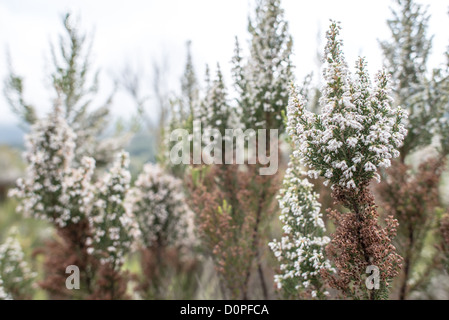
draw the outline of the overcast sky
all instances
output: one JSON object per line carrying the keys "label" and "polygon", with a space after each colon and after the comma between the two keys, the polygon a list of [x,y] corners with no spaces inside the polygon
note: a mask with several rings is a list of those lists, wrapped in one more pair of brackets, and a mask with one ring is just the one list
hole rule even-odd
{"label": "overcast sky", "polygon": [[[95,65],[102,70],[101,93],[103,97],[112,87],[112,78],[128,64],[138,68],[148,75],[148,92],[150,92],[151,68],[153,61],[165,62],[168,66],[170,85],[173,89],[178,88],[185,61],[185,42],[192,39],[192,52],[198,75],[203,77],[205,63],[214,66],[219,61],[225,74],[225,81],[230,84],[230,60],[233,54],[235,35],[245,45],[248,39],[247,28],[248,15],[254,11],[254,0],[129,0],[125,1],[97,0],[0,0],[0,79],[2,84],[6,74],[6,46],[11,53],[14,69],[25,78],[26,98],[39,108],[39,113],[44,114],[51,105],[51,92],[48,88],[48,75],[45,71],[49,65],[49,41],[55,41],[62,30],[61,18],[65,12],[69,11],[80,16],[83,29],[95,31],[93,54]],[[341,21],[345,53],[351,67],[359,54],[367,57],[370,72],[374,72],[382,66],[382,60],[378,44],[378,39],[387,39],[391,36],[385,20],[390,17],[390,0],[363,1],[359,0],[282,0],[294,42],[294,62],[296,66],[296,75],[298,80],[311,71],[316,72],[317,37],[320,33],[322,44],[330,19]],[[422,0],[418,2],[428,5],[431,16],[429,33],[435,35],[430,67],[435,67],[444,62],[443,54],[449,44],[449,18],[447,14],[449,1],[437,0]],[[130,114],[130,102],[124,93],[119,93],[112,108],[116,116],[126,116]],[[10,111],[2,95],[0,101],[0,125],[18,121]]]}

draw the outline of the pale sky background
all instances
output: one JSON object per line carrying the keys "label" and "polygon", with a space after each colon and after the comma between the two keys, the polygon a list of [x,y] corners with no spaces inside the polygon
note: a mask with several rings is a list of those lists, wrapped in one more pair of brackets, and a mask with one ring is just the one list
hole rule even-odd
{"label": "pale sky background", "polygon": [[[94,65],[101,69],[101,98],[111,90],[113,75],[118,75],[127,63],[137,68],[147,75],[148,94],[151,92],[151,68],[153,61],[166,62],[169,67],[169,85],[171,89],[178,90],[186,55],[185,44],[187,40],[192,40],[192,53],[198,76],[202,79],[206,63],[214,67],[217,62],[221,63],[227,85],[231,86],[230,63],[234,48],[234,37],[238,36],[246,54],[248,38],[247,27],[248,15],[254,12],[255,0],[129,0],[125,1],[89,0],[0,0],[0,83],[3,90],[3,81],[6,76],[6,46],[10,50],[15,71],[25,77],[25,91],[27,100],[38,107],[41,116],[50,108],[52,93],[48,86],[49,42],[56,41],[62,30],[61,18],[68,10],[80,16],[83,30],[95,30],[93,51]],[[345,52],[348,63],[353,66],[358,55],[366,56],[371,74],[382,67],[382,61],[378,41],[391,38],[385,20],[391,16],[389,8],[393,1],[387,0],[370,1],[366,0],[282,0],[294,42],[294,52],[293,61],[296,67],[296,76],[299,81],[312,70],[316,74],[317,37],[320,31],[322,46],[330,19],[341,21]],[[418,2],[428,5],[431,16],[429,33],[435,35],[429,67],[437,67],[444,62],[444,53],[449,45],[449,18],[448,13],[449,1],[437,0],[422,0]],[[113,106],[113,113],[117,116],[127,117],[135,110],[126,94],[118,93]],[[18,122],[1,94],[0,99],[0,126]]]}

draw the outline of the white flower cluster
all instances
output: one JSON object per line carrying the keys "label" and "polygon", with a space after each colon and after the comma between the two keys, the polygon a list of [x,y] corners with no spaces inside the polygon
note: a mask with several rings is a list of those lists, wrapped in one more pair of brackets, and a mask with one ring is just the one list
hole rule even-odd
{"label": "white flower cluster", "polygon": [[284,178],[283,186],[278,197],[281,213],[280,218],[283,228],[283,235],[280,241],[274,240],[268,244],[280,264],[280,274],[275,275],[275,281],[279,289],[283,288],[288,293],[293,295],[301,290],[308,290],[315,298],[320,287],[320,269],[333,270],[329,262],[325,257],[325,247],[331,239],[323,235],[326,231],[320,210],[321,206],[317,200],[318,196],[313,190],[313,185],[304,177],[304,173],[299,171],[300,165],[296,163],[296,159],[292,158]]}
{"label": "white flower cluster", "polygon": [[[242,120],[246,127],[255,129],[262,128],[278,128],[282,126],[281,112],[288,101],[288,84],[293,80],[292,65],[290,57],[292,52],[292,39],[289,33],[288,23],[284,18],[284,11],[281,7],[280,0],[265,0],[259,2],[256,11],[254,21],[250,22],[249,29],[252,37],[250,51],[250,57],[245,65],[240,65],[241,58],[238,56],[233,59],[239,64],[233,69],[236,74],[237,85],[241,87],[241,99],[244,105],[240,105]],[[239,48],[236,55],[240,55]]]}
{"label": "white flower cluster", "polygon": [[205,95],[201,102],[200,107],[196,110],[195,115],[196,118],[201,120],[202,126],[219,126],[222,124],[220,120],[214,118],[218,118],[224,110],[219,106],[225,106],[227,101],[226,100],[226,92],[223,80],[221,71],[219,65],[217,65],[216,78],[211,81],[208,77],[206,81]]}
{"label": "white flower cluster", "polygon": [[11,296],[5,292],[5,289],[3,287],[3,282],[1,276],[0,277],[0,301],[3,300],[12,300]]}
{"label": "white flower cluster", "polygon": [[127,152],[121,152],[118,156],[112,167],[96,185],[97,192],[94,201],[92,209],[89,216],[89,221],[93,233],[92,238],[87,238],[88,253],[97,255],[102,264],[110,264],[115,268],[119,268],[123,264],[125,255],[133,249],[140,234],[135,218],[131,210],[132,208],[127,197],[130,187],[130,182],[131,176],[128,170],[129,162],[129,157]]}
{"label": "white flower cluster", "polygon": [[374,177],[379,181],[380,177],[377,171],[379,167],[389,168],[391,159],[399,156],[398,148],[402,145],[405,136],[407,132],[402,121],[407,118],[407,113],[400,108],[392,109],[390,93],[389,77],[384,70],[378,73],[373,88],[366,72],[366,63],[361,57],[356,64],[356,74],[353,78],[348,70],[344,57],[341,51],[341,41],[337,39],[340,28],[337,23],[333,22],[330,29],[327,33],[328,42],[326,47],[325,58],[327,65],[324,72],[325,83],[320,101],[323,112],[319,115],[313,114],[305,108],[306,103],[295,87],[291,90],[287,113],[288,118],[287,131],[297,146],[297,150],[293,153],[310,169],[308,173],[310,177],[316,178],[321,175],[326,178],[326,182],[347,189],[355,189],[361,184],[370,180]]}
{"label": "white flower cluster", "polygon": [[23,298],[22,294],[26,295],[30,294],[33,282],[37,275],[36,273],[32,272],[24,258],[24,254],[18,241],[10,235],[0,247],[0,279],[3,279],[3,290],[10,294],[14,293]]}
{"label": "white flower cluster", "polygon": [[16,197],[23,201],[17,207],[17,211],[22,213],[27,217],[32,217],[49,221],[61,227],[65,227],[69,223],[77,223],[86,213],[88,209],[88,199],[91,195],[89,187],[95,165],[95,161],[91,158],[84,157],[79,168],[73,169],[73,164],[76,135],[61,115],[61,111],[57,108],[54,113],[47,118],[36,123],[32,128],[32,132],[26,139],[27,150],[25,155],[28,165],[25,178],[17,180],[17,188],[10,190],[9,196]]}
{"label": "white flower cluster", "polygon": [[[212,82],[208,81],[205,96],[196,115],[196,119],[200,119],[203,130],[206,136],[214,136],[217,129],[219,131],[223,139],[226,139],[225,133],[227,129],[232,127],[231,118],[231,108],[228,103],[226,88],[219,65],[217,65],[217,70],[216,77]],[[216,144],[217,141],[213,140]]]}
{"label": "white flower cluster", "polygon": [[135,187],[132,192],[133,196],[132,205],[142,236],[143,243],[145,247],[173,245],[176,246],[190,246],[195,243],[194,230],[194,217],[193,213],[187,205],[183,190],[182,181],[168,174],[158,165],[146,164],[135,182]]}
{"label": "white flower cluster", "polygon": [[62,215],[55,220],[63,228],[69,220],[72,223],[78,223],[83,218],[87,217],[91,209],[94,198],[94,187],[91,182],[95,167],[95,160],[90,157],[83,157],[81,160],[81,167],[73,169],[65,177],[62,188],[63,192],[60,198],[61,202],[65,207]]}

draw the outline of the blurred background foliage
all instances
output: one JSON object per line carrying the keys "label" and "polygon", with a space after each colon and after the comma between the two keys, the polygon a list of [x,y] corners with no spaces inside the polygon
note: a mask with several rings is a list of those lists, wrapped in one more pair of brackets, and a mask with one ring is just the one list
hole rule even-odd
{"label": "blurred background foliage", "polygon": [[[145,163],[158,161],[163,155],[165,145],[163,129],[167,127],[170,110],[175,110],[172,120],[184,121],[184,125],[189,122],[188,110],[193,109],[191,100],[196,99],[189,85],[198,80],[193,80],[190,48],[188,44],[187,62],[184,75],[179,84],[185,94],[178,97],[167,91],[164,85],[162,66],[155,66],[153,71],[155,75],[151,93],[155,98],[158,119],[153,122],[144,90],[142,86],[142,81],[137,72],[127,69],[116,79],[117,87],[130,95],[134,104],[130,108],[135,116],[128,122],[115,122],[108,120],[102,128],[92,133],[96,138],[100,136],[102,140],[126,135],[127,139],[118,143],[130,153],[132,181],[136,179]],[[48,299],[47,293],[36,284],[43,279],[43,257],[34,251],[45,245],[46,241],[57,238],[54,230],[48,223],[29,218],[24,218],[16,213],[17,201],[7,197],[8,189],[14,186],[16,180],[24,175],[26,165],[21,155],[24,150],[23,139],[28,126],[18,129],[14,126],[6,126],[0,129],[1,140],[0,151],[0,245],[4,242],[14,229],[18,232],[15,236],[21,245],[30,268],[38,274],[33,296],[34,299]],[[165,289],[164,297],[168,299],[190,298],[195,299],[216,299],[223,298],[219,278],[214,270],[214,264],[210,258],[202,257],[199,262],[201,268],[195,270],[193,276],[181,272],[172,274],[172,279]],[[440,236],[434,232],[429,232],[423,240],[422,252],[414,268],[409,285],[415,288],[409,297],[421,299],[449,299],[449,276],[443,268],[433,270],[430,280],[422,285],[413,281],[420,278],[420,274],[425,274],[429,265],[439,248]],[[439,184],[440,204],[433,213],[439,218],[445,214],[449,205],[449,171],[447,163]],[[435,152],[436,141],[426,141],[427,146],[411,154],[415,147],[410,147],[410,155],[406,162],[414,171],[424,159]],[[267,238],[280,238],[283,232],[276,216],[272,216],[262,227],[267,229]],[[140,276],[144,273],[141,266],[139,254],[132,254],[127,260],[123,268],[132,274]],[[308,77],[304,82],[303,88],[310,86],[310,109],[317,112],[318,107],[319,89],[311,86]],[[265,252],[263,256],[266,277],[271,285],[275,258]],[[323,208],[332,207],[331,201],[325,190],[319,190],[322,197]],[[134,289],[136,282],[130,281],[128,290],[132,298],[141,298]],[[249,286],[252,291],[260,290],[256,276],[252,275]],[[64,80],[55,77],[55,91],[60,94],[59,87]],[[23,114],[22,119],[35,121],[32,114]],[[269,292],[271,298],[278,298],[277,294],[270,285]],[[106,149],[103,163],[107,163],[110,150]],[[195,291],[185,284],[195,281]],[[68,33],[73,40],[76,35],[71,28]],[[23,89],[18,87],[18,78],[14,78],[16,89]],[[284,174],[285,164],[280,169],[280,176]],[[327,222],[330,233],[334,230],[332,225]],[[284,150],[283,158],[287,158],[288,150]],[[181,108],[186,114],[176,112]],[[96,146],[89,152],[95,152],[97,144],[92,144]],[[70,77],[70,69],[64,74]],[[82,120],[89,119],[89,113]],[[95,91],[88,88],[89,94]],[[431,225],[434,230],[439,226]],[[70,98],[70,92],[64,95]],[[79,76],[84,80],[84,73]],[[22,103],[23,108],[29,105]],[[255,295],[261,297],[261,293]],[[400,92],[405,95],[409,93]]]}

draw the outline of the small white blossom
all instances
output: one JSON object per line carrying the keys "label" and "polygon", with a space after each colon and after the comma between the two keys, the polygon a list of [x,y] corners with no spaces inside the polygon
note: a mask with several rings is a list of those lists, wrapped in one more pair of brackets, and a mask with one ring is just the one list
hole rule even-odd
{"label": "small white blossom", "polygon": [[74,168],[74,152],[76,135],[61,115],[61,111],[58,109],[47,118],[37,122],[32,128],[26,139],[26,145],[27,149],[25,155],[28,165],[25,178],[17,180],[17,187],[9,192],[9,196],[15,197],[21,200],[21,205],[17,206],[17,211],[28,217],[32,217],[45,220],[54,223],[59,227],[64,227],[71,223],[77,223],[88,214],[92,193],[90,181],[95,167],[95,160],[87,157],[83,158],[78,168]]}

